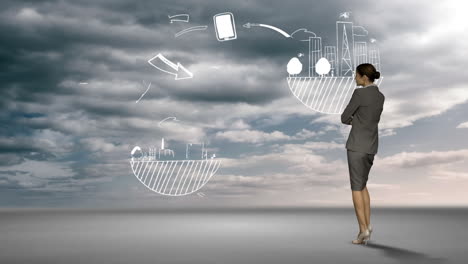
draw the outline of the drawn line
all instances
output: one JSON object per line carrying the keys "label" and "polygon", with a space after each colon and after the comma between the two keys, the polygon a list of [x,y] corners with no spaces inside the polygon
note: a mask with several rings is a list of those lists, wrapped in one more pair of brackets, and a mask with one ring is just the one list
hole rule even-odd
{"label": "drawn line", "polygon": [[147,93],[151,86],[151,82],[150,82],[147,89],[146,90],[140,97],[136,102],[137,103],[141,100],[146,93]]}
{"label": "drawn line", "polygon": [[193,31],[197,31],[206,30],[208,26],[194,26],[196,27],[191,27],[183,30],[175,34],[175,36],[176,38],[182,35]]}

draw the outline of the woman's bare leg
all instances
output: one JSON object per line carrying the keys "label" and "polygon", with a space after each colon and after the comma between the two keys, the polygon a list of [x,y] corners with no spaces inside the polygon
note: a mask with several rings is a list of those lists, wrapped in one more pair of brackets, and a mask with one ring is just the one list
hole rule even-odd
{"label": "woman's bare leg", "polygon": [[352,195],[356,216],[359,224],[360,232],[364,232],[367,228],[365,210],[365,205],[363,195],[363,191],[352,191]]}
{"label": "woman's bare leg", "polygon": [[366,225],[369,226],[370,224],[370,198],[369,193],[367,187],[365,187],[362,192],[363,194],[363,198],[365,206],[364,212],[365,210]]}

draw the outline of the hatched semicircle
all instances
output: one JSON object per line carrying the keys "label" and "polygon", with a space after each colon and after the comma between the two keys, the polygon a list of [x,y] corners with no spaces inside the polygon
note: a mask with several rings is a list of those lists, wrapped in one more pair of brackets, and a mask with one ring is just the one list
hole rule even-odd
{"label": "hatched semicircle", "polygon": [[145,186],[152,191],[163,195],[176,196],[188,195],[201,189],[219,169],[221,161],[216,159],[194,160],[154,160],[132,159],[130,162],[131,168],[136,178]]}
{"label": "hatched semicircle", "polygon": [[[287,81],[289,88],[294,96],[307,107],[315,111],[327,114],[341,114],[348,103],[354,90],[356,87],[354,76],[338,77],[325,76],[323,77],[287,77]],[[383,76],[379,79],[375,80],[375,84],[379,87],[382,82]]]}

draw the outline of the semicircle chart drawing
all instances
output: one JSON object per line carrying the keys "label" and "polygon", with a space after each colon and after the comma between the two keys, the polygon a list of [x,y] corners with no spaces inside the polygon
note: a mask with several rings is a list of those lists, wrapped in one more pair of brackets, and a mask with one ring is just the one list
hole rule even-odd
{"label": "semicircle chart drawing", "polygon": [[148,153],[143,152],[139,146],[135,146],[131,152],[130,167],[135,177],[146,187],[152,191],[162,195],[173,196],[181,196],[190,194],[196,192],[206,185],[211,178],[216,174],[221,164],[221,160],[217,159],[215,153],[208,159],[208,153],[203,142],[200,159],[195,159],[190,157],[190,147],[196,145],[195,143],[186,144],[186,159],[174,159],[175,155],[174,151],[165,147],[163,138],[161,144],[161,148],[154,148],[150,147]]}
{"label": "semicircle chart drawing", "polygon": [[[307,107],[315,111],[326,114],[341,114],[349,101],[353,92],[356,88],[356,84],[353,77],[335,76],[336,77],[328,76],[324,76],[322,77],[287,77],[287,81],[289,88],[294,96]],[[379,79],[374,81],[378,87],[382,83],[383,77]]]}
{"label": "semicircle chart drawing", "polygon": [[133,173],[140,182],[150,190],[162,195],[177,196],[187,195],[195,192],[201,189],[216,173],[220,166],[220,160],[212,159],[208,159],[204,160],[166,160],[162,161],[154,160],[131,160],[130,163]]}

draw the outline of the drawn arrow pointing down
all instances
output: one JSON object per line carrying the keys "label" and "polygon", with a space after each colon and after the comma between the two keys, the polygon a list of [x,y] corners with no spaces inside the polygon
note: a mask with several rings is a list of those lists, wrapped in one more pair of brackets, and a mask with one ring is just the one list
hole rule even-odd
{"label": "drawn arrow pointing down", "polygon": [[[159,70],[175,76],[175,80],[177,80],[193,78],[193,74],[180,64],[179,62],[176,64],[172,62],[159,53],[148,61],[148,63]],[[171,68],[172,70],[168,69],[164,69],[163,66],[159,66],[156,64],[161,64],[163,63]]]}

